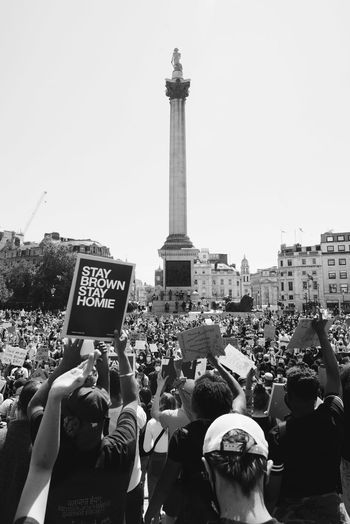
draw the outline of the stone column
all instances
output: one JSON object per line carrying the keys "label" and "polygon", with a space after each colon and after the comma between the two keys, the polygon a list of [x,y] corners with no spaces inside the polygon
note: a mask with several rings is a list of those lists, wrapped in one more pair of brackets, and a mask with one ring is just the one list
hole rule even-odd
{"label": "stone column", "polygon": [[170,99],[170,147],[169,170],[169,235],[187,235],[187,199],[186,176],[186,150],[185,127],[185,99]]}

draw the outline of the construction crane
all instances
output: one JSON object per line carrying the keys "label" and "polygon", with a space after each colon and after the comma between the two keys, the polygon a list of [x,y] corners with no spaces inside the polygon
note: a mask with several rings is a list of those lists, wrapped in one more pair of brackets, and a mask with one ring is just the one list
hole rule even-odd
{"label": "construction crane", "polygon": [[41,195],[37,203],[35,208],[32,213],[22,233],[23,235],[24,237],[26,233],[31,224],[41,205],[42,204],[47,193],[45,190]]}

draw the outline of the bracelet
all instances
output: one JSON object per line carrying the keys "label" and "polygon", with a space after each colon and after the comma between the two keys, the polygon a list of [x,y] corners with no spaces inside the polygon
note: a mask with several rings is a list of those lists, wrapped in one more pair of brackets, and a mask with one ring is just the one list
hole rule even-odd
{"label": "bracelet", "polygon": [[132,376],[135,374],[132,372],[128,373],[119,375],[119,378],[127,377]]}

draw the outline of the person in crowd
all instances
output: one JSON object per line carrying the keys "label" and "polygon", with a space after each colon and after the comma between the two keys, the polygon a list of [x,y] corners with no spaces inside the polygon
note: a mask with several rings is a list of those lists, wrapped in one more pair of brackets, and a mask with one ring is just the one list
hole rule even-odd
{"label": "person in crowd", "polygon": [[1,518],[2,524],[12,524],[21,493],[23,489],[28,472],[32,446],[31,444],[30,425],[27,416],[27,409],[29,402],[40,386],[40,381],[36,380],[29,380],[22,388],[17,404],[16,417],[8,424],[4,441],[1,445],[0,452],[0,496]]}
{"label": "person in crowd", "polygon": [[343,395],[345,418],[344,422],[345,424],[341,463],[341,478],[343,499],[347,513],[350,515],[350,364],[347,364],[343,369],[341,375],[341,379]]}
{"label": "person in crowd", "polygon": [[[246,404],[244,392],[237,381],[220,365],[218,358],[208,353],[208,360],[218,373],[212,374],[206,374],[197,379],[192,393],[191,404],[194,419],[191,423],[176,431],[170,441],[167,461],[145,515],[145,524],[149,524],[154,516],[158,514],[169,493],[175,490],[178,494],[176,503],[170,509],[166,504],[164,508],[167,515],[176,516],[176,524],[203,524],[215,516],[209,503],[209,486],[207,481],[203,478],[202,449],[205,432],[213,420],[219,416],[232,410],[243,412],[246,408]],[[181,481],[176,483],[180,475]]]}
{"label": "person in crowd", "polygon": [[268,494],[270,507],[277,503],[276,517],[286,521],[299,518],[315,524],[338,524],[350,521],[343,510],[339,493],[339,473],[344,425],[344,412],[343,403],[340,397],[341,386],[339,372],[335,355],[329,343],[322,316],[320,313],[318,319],[313,321],[313,326],[319,338],[326,374],[325,399],[315,410],[319,387],[318,377],[305,364],[293,367],[287,371],[286,397],[285,401],[291,412],[290,417],[272,430],[269,438],[270,450],[270,458],[274,461],[273,472],[268,487]]}
{"label": "person in crowd", "polygon": [[[165,465],[168,449],[168,431],[155,419],[151,418],[147,423],[144,437],[143,448],[146,453],[152,452],[149,457],[147,469],[148,495],[151,500],[157,482]],[[174,410],[176,407],[176,401],[173,395],[169,393],[163,393],[160,400],[160,411],[164,411],[166,409]]]}
{"label": "person in crowd", "polygon": [[[123,408],[113,432],[104,437],[103,432],[110,402],[109,395],[103,388],[82,386],[69,395],[62,404],[62,426],[60,450],[53,470],[48,499],[46,516],[47,522],[73,524],[78,518],[87,523],[105,520],[117,524],[123,524],[126,504],[126,495],[134,463],[137,435],[137,385],[126,354],[127,337],[124,332],[120,337],[115,335],[115,350],[118,355],[121,391],[123,400]],[[62,361],[58,367],[42,385],[29,404],[28,410],[31,421],[33,434],[36,434],[46,410],[45,406],[53,383],[63,372],[72,368],[80,361],[81,340],[73,343],[69,340],[64,352]]]}
{"label": "person in crowd", "polygon": [[236,413],[229,413],[218,417],[209,427],[205,435],[203,447],[203,459],[211,487],[211,500],[219,517],[218,522],[224,524],[278,524],[266,508],[264,500],[264,486],[267,481],[272,465],[272,461],[268,460],[268,445],[263,432],[259,425],[249,417]]}
{"label": "person in crowd", "polygon": [[86,360],[77,367],[73,368],[58,376],[53,382],[48,393],[46,406],[33,448],[28,475],[21,496],[15,516],[14,524],[43,524],[45,520],[49,491],[53,469],[59,452],[60,444],[61,404],[66,395],[72,392],[77,388],[82,386],[92,370],[95,355],[91,354]]}

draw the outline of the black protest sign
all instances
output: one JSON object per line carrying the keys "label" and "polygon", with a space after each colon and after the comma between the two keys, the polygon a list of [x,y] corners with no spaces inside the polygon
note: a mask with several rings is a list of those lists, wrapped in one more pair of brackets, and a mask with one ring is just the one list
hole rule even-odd
{"label": "black protest sign", "polygon": [[133,276],[134,264],[126,263],[110,259],[79,254],[78,256],[71,288],[63,329],[63,335],[78,338],[89,339],[110,340],[114,338],[114,330],[121,331],[126,311]]}

